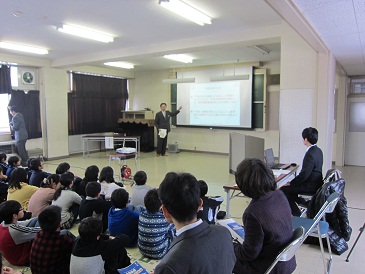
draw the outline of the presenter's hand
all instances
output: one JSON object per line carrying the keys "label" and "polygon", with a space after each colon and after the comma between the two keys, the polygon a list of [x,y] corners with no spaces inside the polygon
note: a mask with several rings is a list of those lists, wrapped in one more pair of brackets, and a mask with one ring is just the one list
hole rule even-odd
{"label": "presenter's hand", "polygon": [[180,106],[178,110],[180,111],[182,108],[182,106]]}

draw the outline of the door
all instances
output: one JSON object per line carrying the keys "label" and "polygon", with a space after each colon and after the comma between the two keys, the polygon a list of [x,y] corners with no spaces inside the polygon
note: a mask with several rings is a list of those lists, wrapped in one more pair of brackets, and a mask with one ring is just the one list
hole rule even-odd
{"label": "door", "polygon": [[365,166],[365,95],[356,95],[354,96],[350,96],[348,99],[347,111],[348,115],[346,138],[345,161],[345,165]]}

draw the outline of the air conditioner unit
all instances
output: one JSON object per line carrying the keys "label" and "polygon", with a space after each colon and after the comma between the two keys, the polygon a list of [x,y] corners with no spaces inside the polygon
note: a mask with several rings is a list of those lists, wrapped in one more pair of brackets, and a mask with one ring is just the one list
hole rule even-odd
{"label": "air conditioner unit", "polygon": [[171,143],[173,144],[168,144],[168,152],[171,153],[178,153],[180,152],[178,148],[178,144],[176,143]]}

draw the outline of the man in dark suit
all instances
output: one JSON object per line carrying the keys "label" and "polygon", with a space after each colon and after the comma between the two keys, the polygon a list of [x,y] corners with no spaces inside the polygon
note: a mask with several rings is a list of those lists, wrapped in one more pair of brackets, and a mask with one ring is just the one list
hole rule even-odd
{"label": "man in dark suit", "polygon": [[323,155],[322,150],[318,148],[316,144],[318,140],[318,133],[317,129],[309,127],[303,130],[302,135],[304,144],[307,148],[307,150],[303,160],[302,168],[300,174],[293,179],[290,183],[291,184],[281,187],[281,189],[284,193],[288,199],[292,212],[292,216],[300,216],[301,214],[300,210],[296,204],[302,202],[302,199],[298,197],[298,194],[314,194],[322,186],[323,182],[322,171],[323,159]]}
{"label": "man in dark suit", "polygon": [[159,187],[159,194],[162,204],[162,210],[166,220],[176,226],[176,237],[172,242],[170,248],[165,256],[160,262],[155,269],[155,274],[167,273],[186,274],[190,273],[209,274],[213,273],[226,274],[231,274],[236,260],[233,248],[232,239],[230,233],[225,227],[216,225],[209,225],[200,219],[197,219],[197,211],[199,211],[202,205],[202,201],[200,197],[200,186],[195,177],[188,173],[182,173],[168,172]]}
{"label": "man in dark suit", "polygon": [[28,138],[28,134],[25,125],[25,123],[23,115],[19,112],[18,111],[17,107],[13,106],[12,106],[8,108],[10,113],[13,117],[12,120],[10,124],[11,129],[14,131],[14,135],[16,143],[15,145],[16,145],[17,152],[20,157],[22,161],[22,166],[26,166],[26,163],[28,159],[28,154],[26,150],[26,145],[25,147]]}
{"label": "man in dark suit", "polygon": [[[160,111],[156,113],[154,125],[155,125],[158,133],[157,138],[157,157],[161,156],[168,156],[166,153],[167,140],[168,132],[170,132],[171,128],[170,127],[170,117],[175,116],[179,113],[182,107],[180,106],[178,110],[174,112],[169,112],[171,111],[166,110],[166,103],[161,103],[160,106],[161,111]],[[166,130],[166,135],[163,134],[161,130]]]}

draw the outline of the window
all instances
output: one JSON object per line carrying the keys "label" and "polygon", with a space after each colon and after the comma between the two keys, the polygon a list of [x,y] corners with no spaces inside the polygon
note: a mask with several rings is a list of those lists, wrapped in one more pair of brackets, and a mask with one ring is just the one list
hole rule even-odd
{"label": "window", "polygon": [[8,106],[10,95],[6,94],[0,94],[0,134],[9,134],[10,132],[9,121],[8,110]]}
{"label": "window", "polygon": [[12,87],[17,87],[19,86],[18,81],[18,67],[14,66],[12,66],[10,67],[10,71],[11,83]]}

